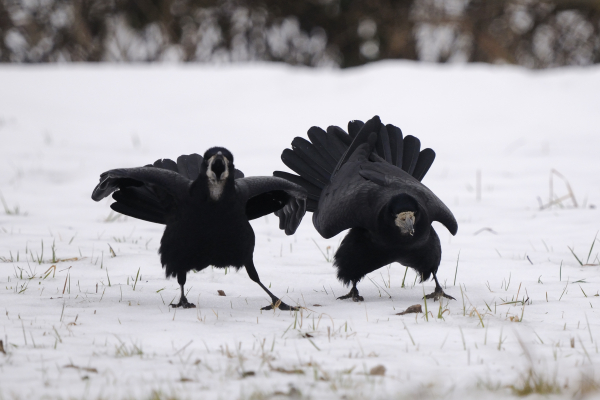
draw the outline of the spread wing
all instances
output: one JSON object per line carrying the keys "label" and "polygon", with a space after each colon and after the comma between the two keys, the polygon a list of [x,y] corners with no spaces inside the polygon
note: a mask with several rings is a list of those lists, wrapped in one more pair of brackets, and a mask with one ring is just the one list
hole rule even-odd
{"label": "spread wing", "polygon": [[188,194],[192,181],[179,173],[172,170],[148,166],[146,167],[115,169],[104,172],[100,177],[100,182],[95,188],[92,194],[92,200],[99,201],[118,190],[114,196],[117,201],[110,206],[113,210],[138,218],[157,223],[164,223],[165,204],[174,205]]}
{"label": "spread wing", "polygon": [[347,162],[344,167],[340,169],[327,187],[322,192],[317,209],[313,215],[313,223],[318,232],[325,238],[330,238],[347,229],[355,227],[360,227],[371,230],[377,230],[377,217],[381,208],[386,204],[387,197],[385,192],[380,190],[378,185],[365,179],[359,175],[360,162]]}
{"label": "spread wing", "polygon": [[329,238],[349,228],[360,227],[376,232],[380,223],[379,217],[382,210],[395,195],[406,194],[414,198],[425,209],[430,220],[442,222],[453,235],[457,230],[457,223],[450,211],[439,198],[417,179],[398,167],[386,162],[374,162],[367,160],[370,152],[368,145],[364,144],[358,147],[350,159],[341,166],[321,195],[317,211],[313,214],[313,223],[315,227],[323,237]]}
{"label": "spread wing", "polygon": [[415,198],[426,210],[431,221],[436,221],[442,223],[450,232],[453,236],[457,233],[458,225],[454,216],[448,208],[433,192],[420,182],[399,168],[387,163],[379,162],[369,162],[361,165],[359,173],[362,177],[378,185],[382,189],[395,194],[405,193]]}
{"label": "spread wing", "polygon": [[306,211],[306,203],[307,193],[305,189],[300,186],[281,178],[264,176],[266,177],[254,177],[235,179],[236,190],[242,201],[246,200],[246,213],[249,220],[251,220],[274,212],[280,219],[280,229],[284,229],[286,234],[290,235],[294,233],[299,225]]}
{"label": "spread wing", "polygon": [[[110,205],[113,210],[128,216],[159,224],[166,224],[167,216],[175,205],[174,198],[171,194],[159,185],[125,178],[121,178],[114,182],[110,181],[104,182],[101,177],[101,182],[94,191],[93,198],[101,196],[103,192],[108,191],[102,198],[113,192],[114,203]],[[196,153],[192,154],[179,156],[176,162],[170,159],[160,159],[149,165],[144,166],[160,170],[171,171],[180,175],[188,180],[193,181],[199,176],[202,168],[203,157]],[[235,179],[245,177],[241,171],[236,169],[234,173]]]}

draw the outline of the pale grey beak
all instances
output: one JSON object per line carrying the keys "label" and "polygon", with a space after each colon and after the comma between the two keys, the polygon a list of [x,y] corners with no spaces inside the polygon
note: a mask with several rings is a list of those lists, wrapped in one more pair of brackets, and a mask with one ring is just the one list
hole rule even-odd
{"label": "pale grey beak", "polygon": [[411,211],[401,212],[401,213],[397,214],[395,221],[395,225],[399,227],[400,230],[403,235],[409,235],[414,236],[414,223],[415,221],[414,212]]}
{"label": "pale grey beak", "polygon": [[410,218],[407,218],[407,228],[408,232],[412,237],[414,234],[414,217]]}

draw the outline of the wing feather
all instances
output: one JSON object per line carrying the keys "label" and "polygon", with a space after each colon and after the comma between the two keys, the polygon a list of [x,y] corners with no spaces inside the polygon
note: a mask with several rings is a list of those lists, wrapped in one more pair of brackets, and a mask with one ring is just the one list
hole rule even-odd
{"label": "wing feather", "polygon": [[180,198],[186,194],[192,182],[173,170],[151,167],[139,167],[137,168],[126,168],[109,170],[101,175],[100,182],[93,191],[92,197],[95,201],[99,201],[122,187],[132,186],[153,185],[163,190],[176,199]]}
{"label": "wing feather", "polygon": [[284,229],[286,234],[290,235],[294,233],[298,227],[306,211],[306,207],[307,191],[302,187],[279,177],[250,177],[235,180],[236,190],[243,201],[245,198],[247,206],[254,207],[256,217],[274,212],[279,217],[281,229]]}
{"label": "wing feather", "polygon": [[[330,185],[324,188],[317,209],[313,215],[313,223],[318,232],[325,238],[329,238],[349,228],[359,227],[373,231],[378,231],[380,223],[379,219],[380,213],[392,198],[400,194],[406,194],[417,200],[426,210],[430,220],[441,222],[454,236],[458,228],[456,220],[449,209],[435,194],[419,181],[402,169],[385,162],[371,162],[363,156],[351,158],[332,179]],[[358,148],[358,152],[365,150]]]}

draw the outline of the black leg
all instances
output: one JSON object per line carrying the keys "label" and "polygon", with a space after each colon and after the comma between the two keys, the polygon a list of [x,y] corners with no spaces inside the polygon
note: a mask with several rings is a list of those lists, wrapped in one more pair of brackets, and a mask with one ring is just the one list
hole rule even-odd
{"label": "black leg", "polygon": [[181,291],[181,295],[179,303],[175,304],[171,304],[171,307],[176,308],[180,307],[185,308],[195,308],[196,306],[192,303],[188,302],[187,298],[185,296],[184,291],[184,287],[186,280],[186,272],[182,272],[177,274],[177,279],[180,286]]}
{"label": "black leg", "polygon": [[436,285],[434,292],[428,295],[424,296],[424,298],[430,299],[434,299],[434,302],[438,300],[442,297],[448,298],[449,299],[456,300],[455,298],[444,293],[444,292],[441,286],[438,281],[435,273],[433,273],[433,277],[435,281]]}
{"label": "black leg", "polygon": [[276,308],[287,311],[290,310],[298,310],[298,307],[292,307],[283,302],[269,291],[261,282],[255,267],[251,259],[245,266],[247,272],[250,278],[260,286],[269,296],[271,298],[272,304],[268,306],[262,308],[262,310],[270,310]]}
{"label": "black leg", "polygon": [[352,281],[353,286],[349,293],[336,299],[346,299],[351,298],[355,302],[364,301],[363,297],[359,295],[359,292],[356,286],[358,281]]}

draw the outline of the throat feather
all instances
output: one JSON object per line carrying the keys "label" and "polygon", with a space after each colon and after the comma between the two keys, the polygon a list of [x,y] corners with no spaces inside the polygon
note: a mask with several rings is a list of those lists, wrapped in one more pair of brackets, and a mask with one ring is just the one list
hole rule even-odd
{"label": "throat feather", "polygon": [[225,180],[219,181],[214,181],[210,179],[209,178],[208,183],[210,198],[215,201],[218,201],[222,195],[224,190],[225,184]]}

